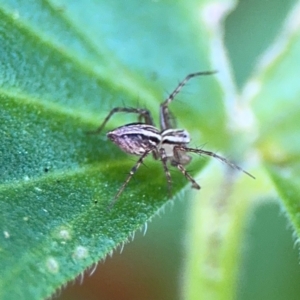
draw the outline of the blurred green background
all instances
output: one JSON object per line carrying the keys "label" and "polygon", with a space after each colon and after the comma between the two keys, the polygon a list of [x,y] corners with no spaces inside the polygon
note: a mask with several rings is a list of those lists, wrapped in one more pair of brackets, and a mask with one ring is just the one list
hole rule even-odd
{"label": "blurred green background", "polygon": [[[87,271],[82,282],[78,279],[59,294],[57,299],[64,300],[70,299],[74,300],[79,299],[93,300],[100,299],[123,299],[142,300],[158,299],[163,300],[180,299],[181,280],[184,256],[184,241],[186,218],[189,204],[188,200],[176,200],[149,223],[146,235],[137,232],[133,241],[125,246],[121,255],[117,249],[112,258],[107,258],[105,262],[99,262],[95,272],[91,277]],[[289,299],[299,299],[300,291],[300,273],[298,249],[283,208],[281,208],[278,199],[264,199],[262,203],[253,208],[249,221],[243,248],[243,262],[241,266],[238,295],[237,299],[243,300],[258,299],[270,299],[274,300]],[[291,0],[282,1],[278,0],[244,0],[239,2],[237,8],[227,19],[225,25],[225,42],[238,86],[242,87],[252,71],[258,58],[274,40],[277,35],[288,12],[295,2]]]}

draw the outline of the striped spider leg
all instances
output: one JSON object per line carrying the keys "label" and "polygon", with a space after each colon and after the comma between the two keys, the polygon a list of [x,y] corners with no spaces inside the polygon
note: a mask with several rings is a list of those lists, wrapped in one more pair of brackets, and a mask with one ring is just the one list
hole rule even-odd
{"label": "striped spider leg", "polygon": [[201,72],[191,73],[184,78],[178,85],[165,101],[160,105],[160,124],[161,130],[164,130],[172,128],[171,122],[170,121],[170,114],[168,109],[168,105],[174,100],[176,96],[186,84],[189,80],[196,76],[211,75],[216,73],[216,71],[203,71],[205,72]]}
{"label": "striped spider leg", "polygon": [[[131,169],[126,179],[114,197],[109,207],[110,208],[112,207],[122,193],[125,188],[144,160],[150,153],[153,153],[153,157],[157,160],[160,156],[159,147],[161,140],[160,131],[154,126],[142,123],[131,123],[117,128],[107,133],[107,137],[113,142],[122,150],[126,153],[136,155],[140,157],[136,163]],[[161,159],[162,163],[165,169],[166,167],[165,159]]]}
{"label": "striped spider leg", "polygon": [[171,198],[171,175],[168,167],[168,163],[175,167],[192,183],[192,188],[199,189],[201,188],[183,166],[190,163],[191,157],[186,153],[191,153],[202,154],[216,158],[234,168],[242,171],[254,179],[253,176],[239,167],[220,156],[212,152],[200,149],[196,149],[187,147],[190,142],[190,138],[189,134],[185,129],[172,128],[172,118],[168,107],[175,97],[189,80],[194,77],[204,75],[210,75],[215,73],[215,71],[202,72],[192,73],[186,76],[164,102],[160,106],[160,129],[155,127],[151,114],[147,109],[131,108],[123,108],[119,107],[112,109],[98,129],[89,133],[100,133],[106,124],[113,115],[120,112],[129,113],[133,113],[138,115],[138,122],[124,125],[117,128],[107,133],[107,137],[123,151],[126,153],[138,156],[140,157],[131,169],[126,179],[114,197],[110,205],[112,207],[124,190],[129,182],[141,165],[146,157],[152,153],[154,159],[161,161],[165,173],[168,186],[169,195]]}
{"label": "striped spider leg", "polygon": [[97,129],[93,131],[89,131],[88,134],[98,134],[102,131],[106,124],[112,116],[116,113],[122,112],[129,113],[134,113],[138,115],[139,122],[140,121],[144,121],[145,124],[154,125],[153,119],[151,113],[146,109],[133,108],[119,107],[115,107],[117,108],[113,108],[101,124]]}

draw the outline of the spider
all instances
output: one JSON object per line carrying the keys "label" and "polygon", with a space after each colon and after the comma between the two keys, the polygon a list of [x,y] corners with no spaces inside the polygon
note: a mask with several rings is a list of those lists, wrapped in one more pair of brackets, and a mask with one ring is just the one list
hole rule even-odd
{"label": "spider", "polygon": [[135,164],[131,169],[126,179],[112,200],[110,207],[116,202],[135,173],[148,155],[152,153],[154,160],[161,160],[167,182],[169,195],[171,195],[171,175],[168,167],[168,163],[177,168],[191,183],[192,187],[199,190],[200,187],[192,176],[188,172],[184,166],[190,163],[191,157],[186,153],[195,153],[201,155],[205,155],[213,157],[225,163],[231,167],[239,170],[254,178],[252,175],[226,159],[210,151],[206,151],[202,149],[189,148],[190,138],[189,134],[186,130],[174,128],[172,116],[169,110],[169,105],[184,86],[191,78],[198,76],[215,74],[215,71],[203,71],[189,74],[183,79],[165,101],[160,104],[159,118],[160,122],[160,130],[155,126],[150,111],[146,109],[136,108],[117,107],[111,110],[97,130],[90,132],[96,134],[101,132],[108,121],[116,113],[132,113],[138,115],[138,122],[124,125],[117,128],[107,133],[107,137],[123,151],[129,154],[140,156]]}

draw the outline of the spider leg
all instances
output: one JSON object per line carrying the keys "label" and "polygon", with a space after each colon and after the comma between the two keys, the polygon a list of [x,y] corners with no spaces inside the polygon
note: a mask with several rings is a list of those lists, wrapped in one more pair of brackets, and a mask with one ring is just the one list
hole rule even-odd
{"label": "spider leg", "polygon": [[184,148],[180,146],[174,146],[173,151],[175,160],[172,161],[172,165],[176,166],[185,177],[192,183],[192,187],[199,190],[201,188],[196,182],[194,179],[187,171],[180,162],[180,158],[179,151],[183,151]]}
{"label": "spider leg", "polygon": [[159,151],[159,153],[164,170],[166,176],[168,188],[168,192],[169,198],[172,198],[171,187],[172,189],[172,182],[170,172],[167,166],[167,162],[168,158],[166,154],[166,152],[164,148],[160,148]]}
{"label": "spider leg", "polygon": [[100,133],[113,114],[121,112],[130,113],[134,113],[139,115],[138,120],[144,120],[145,124],[154,125],[153,119],[151,113],[147,109],[131,108],[121,107],[117,107],[113,109],[110,112],[99,127],[95,130],[93,131],[89,131],[88,134],[96,134]]}
{"label": "spider leg", "polygon": [[230,166],[231,168],[236,169],[243,172],[254,179],[256,178],[251,174],[244,170],[240,167],[234,164],[225,158],[216,154],[216,153],[210,151],[206,151],[201,149],[188,148],[181,146],[176,146],[173,148],[180,149],[178,150],[194,153],[202,155],[200,154],[202,154],[216,158]]}
{"label": "spider leg", "polygon": [[160,106],[160,122],[161,130],[172,128],[171,121],[172,117],[171,119],[170,113],[168,109],[168,105],[173,101],[175,97],[186,84],[191,78],[198,76],[206,75],[210,75],[216,73],[216,71],[203,71],[205,72],[200,72],[192,73],[186,76],[178,85],[175,89],[169,96]]}
{"label": "spider leg", "polygon": [[151,148],[143,153],[142,157],[141,155],[140,157],[136,163],[131,169],[126,179],[120,188],[117,193],[114,197],[108,208],[111,209],[112,207],[115,203],[124,190],[127,185],[142,163],[146,156],[148,156],[154,149],[155,148]]}

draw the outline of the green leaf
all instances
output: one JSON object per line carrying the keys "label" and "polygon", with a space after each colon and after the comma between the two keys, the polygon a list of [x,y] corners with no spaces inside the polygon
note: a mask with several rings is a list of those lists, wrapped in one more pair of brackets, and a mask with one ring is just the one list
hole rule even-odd
{"label": "green leaf", "polygon": [[[245,239],[245,233],[254,204],[260,203],[265,199],[274,199],[280,196],[295,230],[299,237],[299,147],[300,143],[299,86],[296,81],[300,70],[298,62],[300,57],[299,5],[296,5],[288,17],[279,37],[262,58],[259,63],[253,77],[249,79],[240,96],[237,91],[233,91],[233,98],[239,99],[239,107],[244,110],[241,115],[236,115],[237,130],[243,129],[246,136],[238,147],[248,145],[248,153],[252,154],[253,166],[258,166],[250,172],[256,176],[255,182],[249,182],[248,178],[234,178],[232,173],[228,173],[224,176],[216,175],[217,170],[211,166],[201,176],[204,189],[193,203],[189,220],[188,232],[187,263],[185,272],[184,291],[184,299],[234,299],[237,294],[238,286],[240,282],[241,264]],[[264,164],[258,165],[256,161],[261,158]],[[213,186],[216,190],[212,194]]]}
{"label": "green leaf", "polygon": [[[165,90],[172,91],[176,86],[177,82],[193,71],[214,69],[209,61],[207,41],[211,38],[207,26],[199,26],[198,14],[199,4],[195,2],[148,2],[141,5],[139,1],[106,3],[87,1],[83,2],[29,1],[0,1],[0,8],[0,84],[0,131],[1,135],[0,158],[0,225],[3,233],[0,237],[0,299],[39,299],[48,297],[57,289],[103,258],[119,245],[124,244],[136,230],[142,227],[168,199],[165,176],[159,162],[154,162],[149,158],[132,180],[112,210],[107,209],[111,200],[124,181],[135,160],[124,154],[101,135],[87,135],[86,131],[96,129],[111,108],[118,106],[135,106],[138,102],[150,109],[157,119],[159,103],[166,97]],[[210,141],[211,146],[227,147],[230,134],[224,125],[225,113],[221,98],[222,90],[215,76],[193,80],[171,108],[178,119],[180,127],[187,128],[193,136],[193,143],[196,147],[202,139]],[[179,172],[172,173],[174,195],[188,183]],[[120,116],[111,121],[107,129],[136,120],[133,116]],[[195,171],[201,170],[204,160],[196,160],[191,167]],[[132,13],[139,6],[139,14]]]}
{"label": "green leaf", "polygon": [[238,281],[240,272],[243,243],[249,217],[249,213],[252,209],[253,202],[259,200],[263,197],[269,196],[273,188],[272,183],[264,170],[256,169],[252,171],[256,176],[258,180],[250,181],[249,176],[240,176],[236,178],[232,173],[220,174],[219,167],[212,163],[201,175],[201,183],[204,188],[202,192],[197,194],[193,202],[188,223],[188,238],[189,242],[186,255],[187,260],[184,284],[184,293],[186,299],[235,299],[238,288]]}
{"label": "green leaf", "polygon": [[298,162],[291,167],[285,166],[286,167],[270,165],[268,169],[271,175],[285,206],[287,213],[295,231],[296,236],[297,236],[299,240],[300,232],[300,215],[299,211],[300,207],[299,192],[300,167]]}
{"label": "green leaf", "polygon": [[281,35],[275,43],[264,56],[260,61],[258,73],[249,83],[249,87],[255,88],[255,95],[249,99],[253,104],[254,110],[257,116],[260,135],[257,141],[258,146],[263,153],[266,161],[277,163],[299,159],[300,147],[299,133],[300,125],[300,105],[298,100],[300,95],[300,87],[297,83],[297,75],[300,70],[300,66],[294,63],[299,59],[300,43],[300,36],[299,27],[293,28],[296,24],[298,20],[296,14],[298,11],[295,9],[288,20],[285,28]]}
{"label": "green leaf", "polygon": [[[298,82],[300,50],[299,4],[292,10],[278,39],[259,62],[256,70],[240,94],[235,85],[222,41],[223,35],[221,21],[235,5],[235,1],[136,1],[76,1],[56,0],[42,1],[0,0],[0,135],[0,224],[2,231],[0,238],[0,299],[42,299],[50,296],[58,289],[123,245],[169,201],[165,176],[161,163],[149,157],[131,180],[117,203],[108,211],[109,204],[138,158],[127,155],[106,139],[105,132],[117,126],[136,121],[133,115],[120,114],[114,117],[100,135],[88,135],[87,131],[96,129],[113,107],[147,107],[153,114],[154,119],[158,121],[159,105],[188,73],[204,70],[218,70],[216,75],[193,79],[178,96],[171,109],[178,122],[178,127],[187,129],[192,137],[192,148],[208,143],[207,149],[219,150],[239,161],[248,162],[245,168],[256,176],[256,180],[230,169],[222,173],[219,166],[211,163],[201,176],[201,191],[196,194],[189,217],[187,256],[184,283],[184,299],[231,299],[235,297],[238,283],[245,229],[253,206],[263,199],[280,196],[295,230],[299,234],[299,172],[300,128],[299,101],[300,91]],[[182,191],[189,182],[175,169],[172,175],[174,198],[183,197]],[[189,167],[193,176],[203,168],[205,160],[195,157]]]}
{"label": "green leaf", "polygon": [[300,28],[298,16],[300,9],[299,3],[291,12],[280,35],[270,49],[265,53],[258,66],[258,71],[249,84],[249,86],[255,87],[255,93],[248,99],[251,101],[258,120],[258,129],[260,134],[256,142],[261,152],[266,166],[282,200],[294,229],[299,237],[300,222],[298,210],[300,205],[299,194],[299,176],[300,168],[299,164],[300,152],[300,105],[299,101],[300,93],[300,87],[297,80],[298,75],[300,71],[300,66],[296,63],[300,58]]}

